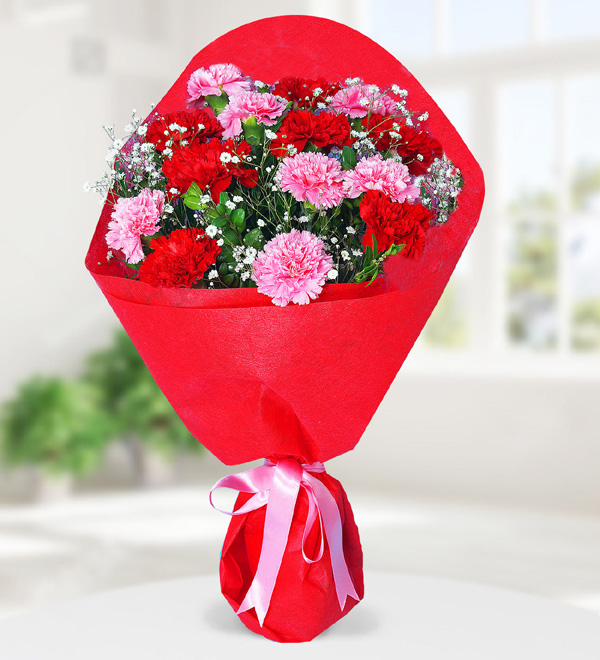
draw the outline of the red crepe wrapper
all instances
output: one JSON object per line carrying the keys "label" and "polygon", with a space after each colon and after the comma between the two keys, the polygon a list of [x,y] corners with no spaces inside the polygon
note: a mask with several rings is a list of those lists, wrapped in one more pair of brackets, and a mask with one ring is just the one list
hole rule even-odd
{"label": "red crepe wrapper", "polygon": [[[155,379],[191,433],[224,463],[233,465],[273,455],[292,456],[302,462],[323,462],[351,450],[357,443],[436,304],[478,220],[483,201],[484,185],[481,169],[450,122],[407,69],[376,43],[350,28],[326,19],[304,16],[287,16],[260,20],[227,33],[198,53],[157,107],[159,114],[186,108],[186,84],[191,73],[200,67],[230,61],[255,80],[270,82],[289,75],[340,81],[357,76],[384,89],[394,83],[408,91],[408,105],[413,111],[430,113],[424,127],[442,144],[445,154],[461,170],[465,184],[447,224],[429,230],[425,250],[418,260],[398,255],[387,260],[386,275],[371,284],[326,284],[317,300],[302,306],[275,307],[269,298],[253,289],[214,290],[159,288],[129,278],[123,264],[106,262],[107,247],[105,237],[112,207],[106,202],[85,262]],[[285,590],[279,584],[269,616],[274,628],[255,630],[273,639],[291,637],[309,639],[341,615],[338,603],[325,599],[320,608],[313,608],[312,572],[293,557],[285,559]],[[226,597],[236,602],[237,567],[244,567],[243,584],[248,582],[253,559],[244,564],[243,556],[255,557],[260,513],[248,514],[244,521],[232,519],[220,572]],[[360,547],[345,495],[337,491],[345,511],[346,558],[362,588]],[[290,617],[284,616],[288,602],[307,602]],[[254,630],[250,613],[241,617]],[[290,552],[298,540],[290,537]],[[248,548],[239,547],[243,538]]]}
{"label": "red crepe wrapper", "polygon": [[[308,506],[306,493],[302,490],[297,502],[285,552],[267,615],[261,628],[253,609],[237,615],[249,629],[275,641],[284,642],[302,642],[311,640],[349,612],[358,602],[349,596],[344,609],[340,609],[333,582],[330,554],[327,544],[322,559],[314,563],[306,563],[302,551],[302,542]],[[234,610],[238,610],[249,588],[256,571],[261,551],[265,521],[265,507],[249,513],[233,517],[226,536],[221,556],[220,568],[221,588],[223,594]],[[349,572],[358,595],[362,600],[364,593],[361,547],[358,530],[345,492],[340,482],[326,473],[314,475],[330,490],[339,507],[343,528],[344,553]],[[309,557],[317,555],[319,540],[316,526],[309,535],[304,549]],[[239,496],[234,509],[239,509],[251,496],[244,493]]]}

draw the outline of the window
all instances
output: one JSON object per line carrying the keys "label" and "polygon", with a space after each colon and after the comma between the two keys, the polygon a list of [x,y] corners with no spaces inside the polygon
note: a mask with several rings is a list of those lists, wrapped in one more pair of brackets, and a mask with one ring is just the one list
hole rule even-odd
{"label": "window", "polygon": [[[596,374],[600,365],[600,121],[600,4],[582,0],[573,1],[568,9],[556,0],[508,0],[500,5],[459,0],[435,0],[418,4],[357,0],[358,15],[365,18],[360,28],[391,51],[413,71],[459,131],[485,169],[487,194],[481,223],[421,337],[418,349],[422,355],[434,348],[498,365],[530,357],[557,365],[584,365]],[[412,30],[402,31],[408,22]]]}

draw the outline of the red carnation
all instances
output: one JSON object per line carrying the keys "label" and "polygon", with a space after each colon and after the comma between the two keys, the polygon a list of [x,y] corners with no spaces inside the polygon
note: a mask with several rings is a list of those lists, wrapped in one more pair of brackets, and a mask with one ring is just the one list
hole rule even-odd
{"label": "red carnation", "polygon": [[291,110],[283,120],[276,139],[271,142],[271,152],[280,157],[287,156],[287,145],[293,144],[298,152],[302,151],[313,135],[317,127],[317,120],[315,116],[312,112],[305,110]]}
{"label": "red carnation", "polygon": [[197,228],[175,229],[169,236],[155,238],[150,241],[150,248],[154,251],[149,254],[140,266],[139,273],[139,280],[155,286],[170,287],[190,287],[201,278],[209,267],[216,263],[216,259],[221,250],[216,241],[208,237],[202,229]]}
{"label": "red carnation", "polygon": [[[276,83],[272,94],[279,95],[287,101],[292,101],[293,105],[293,109],[316,107],[317,103],[322,102],[326,102],[327,97],[333,96],[340,88],[339,83],[328,83],[324,78],[312,79],[307,79],[296,77],[285,77]],[[321,89],[320,93],[315,96],[313,92],[317,89]]]}
{"label": "red carnation", "polygon": [[[167,147],[167,143],[170,139],[175,143],[183,140],[205,142],[214,137],[221,138],[223,130],[221,124],[204,110],[198,109],[187,111],[176,111],[154,120],[148,127],[146,135],[146,141],[154,144],[158,151],[162,151]],[[185,129],[184,131],[169,128],[174,124]]]}
{"label": "red carnation", "polygon": [[244,166],[246,157],[250,155],[251,151],[251,147],[249,143],[244,140],[238,143],[233,140],[228,140],[222,143],[224,150],[232,155],[239,157],[239,162],[235,163],[232,161],[227,164],[229,170],[235,178],[237,178],[240,184],[246,187],[252,188],[256,186],[258,181],[258,171],[254,168]]}
{"label": "red carnation", "polygon": [[[244,141],[238,144],[233,141],[222,142],[214,139],[207,143],[199,143],[195,142],[185,148],[175,151],[171,159],[164,162],[162,170],[167,179],[167,190],[174,188],[179,191],[171,198],[186,193],[192,183],[197,183],[203,191],[208,187],[213,200],[218,203],[220,193],[225,191],[231,183],[233,176],[237,178],[242,186],[254,187],[258,179],[258,174],[255,169],[243,167],[244,158],[250,151],[250,145]],[[239,163],[234,163],[230,160],[225,163],[220,156],[224,153],[239,157]]]}
{"label": "red carnation", "polygon": [[339,113],[339,115],[327,112],[322,112],[316,116],[318,122],[317,129],[311,141],[317,146],[326,148],[337,147],[341,148],[346,145],[350,146],[352,142],[350,137],[351,127],[347,117]]}
{"label": "red carnation", "polygon": [[[399,128],[400,137],[399,142],[395,145],[398,153],[404,163],[408,168],[410,173],[415,176],[424,175],[434,159],[442,157],[443,153],[440,143],[425,132],[419,131],[412,127],[404,125]],[[422,160],[417,156],[422,156]]]}
{"label": "red carnation", "polygon": [[350,136],[351,127],[346,117],[325,112],[315,115],[309,110],[291,110],[284,119],[275,139],[271,143],[271,152],[279,157],[283,157],[288,154],[287,145],[293,144],[297,151],[301,152],[309,141],[317,148],[330,147],[341,147],[346,144],[351,145]]}
{"label": "red carnation", "polygon": [[367,191],[359,205],[360,216],[365,221],[367,228],[363,241],[363,248],[372,245],[372,236],[376,238],[379,252],[384,252],[393,245],[406,245],[401,254],[410,257],[419,257],[425,245],[426,233],[433,218],[433,213],[420,204],[400,203],[392,201],[382,193],[378,191]]}
{"label": "red carnation", "polygon": [[398,138],[392,138],[389,132],[400,132],[394,126],[395,123],[397,127],[399,122],[397,115],[383,115],[374,113],[369,116],[364,117],[361,122],[363,130],[367,132],[370,139],[373,140],[378,151],[382,152],[388,150],[391,146],[395,146]]}

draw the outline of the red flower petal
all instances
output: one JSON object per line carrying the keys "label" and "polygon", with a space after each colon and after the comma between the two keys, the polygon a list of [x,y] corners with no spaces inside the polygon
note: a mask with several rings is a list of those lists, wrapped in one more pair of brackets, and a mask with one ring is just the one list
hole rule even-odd
{"label": "red flower petal", "polygon": [[174,230],[169,236],[153,239],[150,243],[152,251],[142,263],[139,270],[139,280],[155,286],[170,287],[190,287],[200,279],[211,265],[216,263],[216,259],[221,250],[216,241],[208,237],[202,229],[194,228]]}
{"label": "red flower petal", "polygon": [[378,191],[367,191],[359,205],[360,216],[365,221],[367,228],[363,241],[363,248],[372,245],[372,236],[376,238],[379,251],[384,252],[393,245],[406,245],[401,254],[410,257],[419,257],[425,245],[426,233],[434,214],[421,204],[400,203],[392,201],[382,193]]}
{"label": "red flower petal", "polygon": [[[166,147],[169,140],[177,143],[183,140],[205,142],[214,137],[221,137],[223,130],[221,124],[204,110],[198,109],[189,111],[178,111],[167,114],[149,124],[146,135],[146,141],[154,144],[158,151],[163,151]],[[184,131],[169,128],[174,124],[187,129]],[[199,129],[200,124],[205,128]]]}

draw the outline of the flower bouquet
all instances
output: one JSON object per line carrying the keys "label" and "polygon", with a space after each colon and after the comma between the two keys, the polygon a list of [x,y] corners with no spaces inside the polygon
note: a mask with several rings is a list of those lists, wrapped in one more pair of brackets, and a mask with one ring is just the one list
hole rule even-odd
{"label": "flower bouquet", "polygon": [[111,126],[110,171],[96,186],[107,198],[85,262],[163,391],[192,434],[227,465],[263,459],[263,466],[223,478],[215,485],[239,491],[220,558],[221,591],[247,627],[271,639],[286,642],[309,641],[347,613],[363,596],[362,551],[352,512],[342,486],[326,472],[322,463],[354,448],[438,300],[480,215],[484,182],[479,167],[452,126],[414,78],[392,56],[360,33],[332,21],[302,15],[259,20],[220,37],[196,56],[157,107],[144,120],[133,115],[126,140],[117,139]]}

